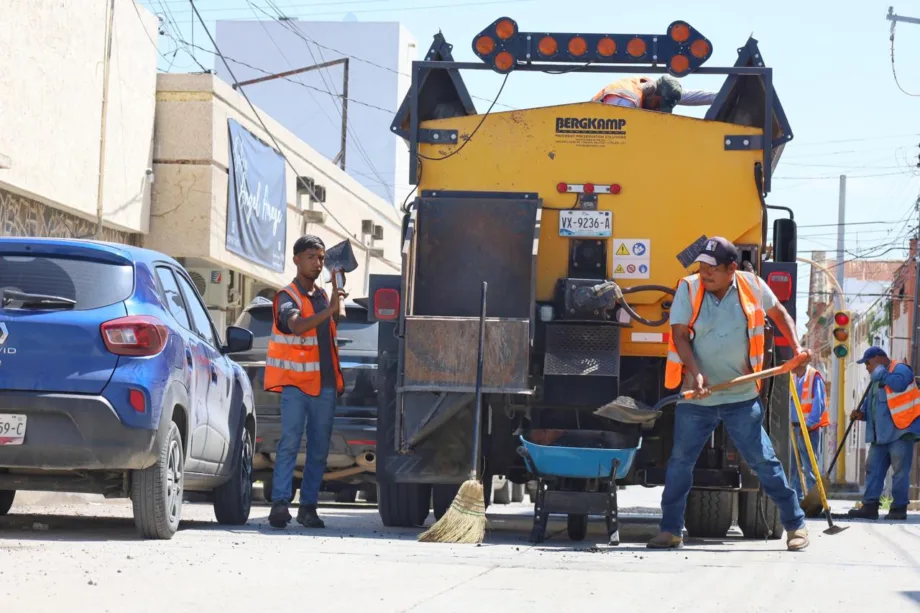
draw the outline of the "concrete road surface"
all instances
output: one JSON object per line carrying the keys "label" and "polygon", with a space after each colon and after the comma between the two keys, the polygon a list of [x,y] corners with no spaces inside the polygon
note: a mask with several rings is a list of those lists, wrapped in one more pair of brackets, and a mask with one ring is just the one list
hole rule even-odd
{"label": "concrete road surface", "polygon": [[0,609],[3,613],[84,612],[229,613],[237,611],[376,612],[406,611],[599,612],[603,611],[808,612],[920,611],[920,514],[913,514],[908,523],[849,523],[850,529],[837,536],[825,536],[820,520],[809,523],[813,543],[806,553],[786,553],[783,541],[747,541],[736,530],[723,540],[690,541],[681,551],[655,552],[644,549],[645,540],[655,532],[657,492],[627,490],[621,494],[621,506],[631,514],[624,522],[623,544],[615,549],[603,546],[602,522],[594,522],[586,542],[569,542],[562,522],[551,523],[552,539],[536,547],[527,542],[531,508],[523,504],[492,508],[488,541],[479,547],[416,543],[417,530],[383,530],[374,507],[365,505],[326,505],[322,510],[328,526],[324,531],[308,531],[298,526],[277,532],[267,525],[268,506],[254,506],[250,525],[229,531],[215,524],[209,505],[186,505],[181,532],[167,542],[140,541],[135,535],[129,502],[77,496],[27,495],[0,523]]}

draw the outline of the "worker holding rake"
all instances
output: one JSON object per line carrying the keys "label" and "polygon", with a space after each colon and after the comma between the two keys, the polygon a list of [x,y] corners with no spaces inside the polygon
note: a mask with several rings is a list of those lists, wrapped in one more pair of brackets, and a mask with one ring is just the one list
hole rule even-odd
{"label": "worker holding rake", "polygon": [[662,549],[681,548],[686,501],[693,484],[693,468],[703,447],[719,423],[723,423],[743,458],[758,476],[766,493],[778,507],[782,523],[787,532],[787,548],[792,551],[805,549],[809,543],[804,514],[795,491],[788,484],[784,470],[763,427],[764,409],[759,396],[760,383],[748,383],[720,391],[709,391],[711,386],[763,370],[766,315],[771,318],[797,355],[805,354],[797,339],[793,320],[764,281],[752,273],[739,270],[740,259],[737,248],[725,238],[715,237],[707,241],[703,251],[695,260],[700,266],[699,273],[684,278],[679,284],[670,313],[671,335],[665,378],[665,386],[693,391],[693,398],[677,403],[673,446],[667,469],[662,500],[662,517],[659,534],[649,541],[648,547]]}
{"label": "worker holding rake", "polygon": [[[796,389],[806,421],[804,425],[800,424],[794,400],[790,397],[790,418],[795,434],[795,441],[801,454],[806,449],[804,438],[807,432],[818,466],[823,466],[823,433],[830,423],[826,403],[826,387],[823,377],[815,368],[807,364],[802,364],[793,370]],[[806,483],[802,485],[799,470],[791,471],[791,481],[801,503],[806,493],[813,488],[819,475],[815,474],[810,462],[803,461],[801,467]]]}

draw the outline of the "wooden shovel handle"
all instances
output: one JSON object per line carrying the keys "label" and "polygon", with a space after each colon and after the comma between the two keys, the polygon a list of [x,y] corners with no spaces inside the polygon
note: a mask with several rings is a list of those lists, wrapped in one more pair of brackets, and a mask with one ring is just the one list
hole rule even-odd
{"label": "wooden shovel handle", "polygon": [[[740,384],[755,382],[763,379],[780,375],[787,374],[800,366],[808,360],[808,354],[803,353],[795,356],[790,360],[780,366],[735,378],[735,379],[712,386],[708,388],[710,392],[724,390]],[[690,399],[694,397],[694,391],[686,391],[681,393],[682,399]]]}

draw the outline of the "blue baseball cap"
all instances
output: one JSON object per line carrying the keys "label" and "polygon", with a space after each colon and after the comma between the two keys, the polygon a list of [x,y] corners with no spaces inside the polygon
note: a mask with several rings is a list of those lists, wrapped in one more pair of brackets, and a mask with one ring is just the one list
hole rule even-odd
{"label": "blue baseball cap", "polygon": [[872,346],[867,349],[860,360],[857,360],[857,364],[864,364],[873,358],[879,357],[883,357],[888,358],[887,353],[881,348],[876,346]]}

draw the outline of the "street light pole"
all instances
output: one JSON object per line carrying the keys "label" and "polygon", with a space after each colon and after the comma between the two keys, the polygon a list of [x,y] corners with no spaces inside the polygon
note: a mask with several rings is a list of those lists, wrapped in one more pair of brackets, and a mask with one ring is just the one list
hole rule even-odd
{"label": "street light pole", "polygon": [[[846,358],[834,358],[832,364],[832,379],[834,384],[831,388],[831,395],[829,407],[836,407],[836,430],[837,446],[845,439],[846,431],[845,396]],[[846,301],[843,293],[845,261],[844,257],[845,241],[846,175],[840,175],[838,207],[837,258],[835,275],[837,287],[841,289],[838,309],[846,309]],[[839,484],[846,481],[846,458],[843,454],[837,463],[834,481]]]}

